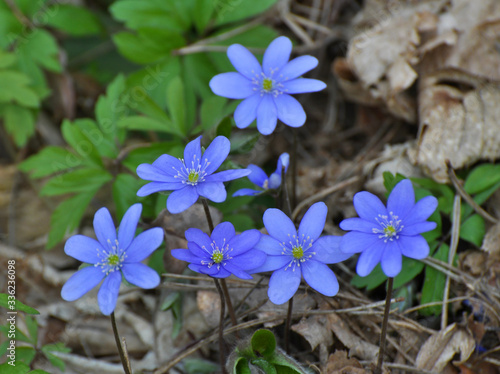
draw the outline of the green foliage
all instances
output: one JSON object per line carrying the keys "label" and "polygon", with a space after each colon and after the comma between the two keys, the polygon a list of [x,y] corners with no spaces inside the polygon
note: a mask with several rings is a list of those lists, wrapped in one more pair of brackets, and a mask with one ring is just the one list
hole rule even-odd
{"label": "green foliage", "polygon": [[[443,300],[446,277],[445,274],[429,266],[427,266],[425,270],[425,275],[424,284],[422,290],[421,304],[441,301]],[[448,262],[449,246],[443,243],[432,257],[441,261]],[[431,306],[420,310],[420,313],[424,315],[440,315],[442,306],[438,305],[436,306]]]}
{"label": "green foliage", "polygon": [[[24,312],[30,314],[39,314],[39,312],[35,309],[22,303],[22,302],[16,299],[15,302],[15,310],[18,311]],[[4,293],[0,293],[0,307],[2,307],[6,309],[11,310],[10,306],[8,301],[9,301],[8,295]]]}
{"label": "green foliage", "polygon": [[3,374],[51,374],[43,370],[35,370],[31,371],[29,366],[25,364],[22,362],[17,362],[16,361],[15,366],[11,365],[7,362],[6,362],[0,365],[0,372]]}

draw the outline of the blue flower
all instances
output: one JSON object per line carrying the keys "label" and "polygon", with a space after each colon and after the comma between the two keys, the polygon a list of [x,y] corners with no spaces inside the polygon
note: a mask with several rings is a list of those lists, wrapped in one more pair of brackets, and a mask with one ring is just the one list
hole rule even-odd
{"label": "blue flower", "polygon": [[217,278],[224,278],[233,274],[238,277],[244,279],[251,279],[252,277],[248,274],[248,270],[262,265],[266,258],[266,254],[254,248],[260,239],[261,233],[257,230],[247,230],[236,236],[234,226],[228,222],[224,222],[217,225],[210,236],[195,228],[188,229],[185,233],[188,249],[173,249],[171,253],[173,257],[185,261],[190,262],[189,268],[193,271],[211,276]]}
{"label": "blue flower", "polygon": [[66,254],[78,260],[91,265],[79,270],[69,278],[62,288],[61,293],[62,298],[67,301],[73,301],[81,297],[104,280],[98,293],[98,302],[100,309],[104,315],[109,315],[114,311],[123,275],[128,282],[142,288],[149,289],[159,285],[160,277],[154,270],[140,263],[159,247],[163,240],[163,228],[154,228],[147,230],[135,237],[136,228],[141,214],[142,204],[134,204],[126,212],[121,222],[117,233],[109,211],[105,208],[99,209],[95,214],[93,223],[97,240],[81,235],[75,235],[68,239],[64,249]]}
{"label": "blue flower", "polygon": [[268,255],[265,263],[260,267],[251,271],[253,273],[268,271],[274,271],[270,279],[268,293],[269,299],[275,304],[282,304],[288,301],[296,292],[300,284],[302,275],[309,285],[318,292],[327,296],[333,296],[337,294],[339,287],[337,279],[334,273],[326,264],[331,264],[343,261],[352,256],[341,252],[339,248],[340,237],[332,236],[326,236],[320,237],[326,221],[327,207],[322,201],[312,205],[304,216],[297,231],[292,221],[281,211],[277,209],[269,209],[264,213],[263,220],[269,235],[263,235],[255,248],[264,252]]}
{"label": "blue flower", "polygon": [[354,206],[359,217],[344,219],[339,226],[344,230],[353,230],[343,236],[339,248],[346,253],[356,253],[361,252],[356,269],[359,276],[367,276],[380,261],[384,273],[389,277],[394,277],[399,274],[402,268],[402,255],[415,259],[424,259],[429,253],[429,247],[427,241],[419,234],[432,230],[436,227],[436,223],[427,221],[438,205],[437,199],[432,196],[427,196],[415,203],[415,196],[411,180],[405,179],[398,183],[389,195],[386,208],[378,197],[366,191],[357,193],[354,197]]}
{"label": "blue flower", "polygon": [[282,36],[277,38],[269,45],[264,54],[262,67],[253,54],[248,49],[238,44],[231,45],[226,52],[229,59],[238,72],[230,72],[217,75],[211,79],[209,84],[213,92],[217,95],[233,99],[244,99],[238,106],[233,116],[238,128],[248,127],[256,118],[258,131],[264,135],[269,135],[274,131],[278,119],[287,125],[293,127],[300,127],[305,123],[306,115],[300,103],[294,98],[290,94],[320,91],[326,87],[325,83],[314,79],[298,78],[318,65],[318,60],[311,56],[302,56],[289,61],[293,43],[286,37]]}
{"label": "blue flower", "polygon": [[187,144],[184,153],[184,159],[178,159],[167,154],[161,156],[151,164],[142,164],[138,166],[137,173],[139,177],[152,182],[145,185],[137,191],[137,196],[146,196],[155,192],[173,190],[167,200],[167,210],[172,213],[179,213],[187,209],[197,201],[199,196],[201,196],[218,203],[223,202],[227,194],[223,182],[247,176],[251,170],[244,169],[223,171],[214,174],[229,154],[230,148],[230,141],[224,136],[217,136],[203,154],[201,150],[201,136]]}
{"label": "blue flower", "polygon": [[[289,165],[289,153],[284,153],[280,155],[278,161],[276,171],[268,177],[266,173],[259,167],[253,164],[248,165],[247,169],[251,170],[251,172],[248,176],[251,182],[260,187],[264,190],[275,189],[279,188],[281,184],[282,167],[285,166],[285,174],[287,170]],[[263,192],[262,190],[256,190],[248,188],[244,188],[237,191],[232,196],[243,196],[247,195],[251,196],[259,194]]]}

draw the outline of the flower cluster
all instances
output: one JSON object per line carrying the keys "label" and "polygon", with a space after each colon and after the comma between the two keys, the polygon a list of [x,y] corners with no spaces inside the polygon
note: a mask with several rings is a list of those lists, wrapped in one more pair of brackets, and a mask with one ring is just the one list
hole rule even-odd
{"label": "flower cluster", "polygon": [[122,278],[122,275],[130,283],[142,288],[148,289],[157,287],[160,281],[159,275],[152,269],[140,262],[146,258],[159,247],[163,240],[163,228],[153,228],[143,232],[134,238],[137,226],[142,210],[142,204],[134,204],[126,212],[121,222],[117,233],[109,211],[105,208],[99,209],[95,214],[93,223],[97,240],[81,235],[72,236],[66,243],[64,249],[66,254],[90,265],[81,269],[71,276],[62,288],[61,295],[64,300],[73,301],[81,297],[103,281],[98,294],[98,304],[103,314],[108,315],[114,311]]}
{"label": "flower cluster", "polygon": [[188,143],[184,151],[184,159],[179,159],[167,154],[161,156],[151,164],[142,164],[137,167],[137,174],[141,178],[152,182],[145,185],[137,192],[137,196],[146,196],[156,192],[173,190],[167,200],[167,210],[172,213],[179,213],[187,209],[197,201],[199,195],[215,202],[224,202],[227,194],[223,182],[243,177],[251,173],[248,169],[230,170],[214,173],[224,161],[230,152],[230,142],[225,136],[217,136],[202,155],[201,146],[201,136]]}
{"label": "flower cluster", "polygon": [[289,153],[284,153],[279,156],[276,170],[268,177],[266,173],[258,166],[253,164],[248,165],[247,169],[252,171],[248,176],[248,179],[263,190],[258,190],[247,188],[241,189],[233,193],[233,197],[236,196],[244,196],[246,195],[251,196],[259,194],[266,190],[275,189],[279,188],[281,186],[282,170],[283,166],[285,169],[285,174],[288,169],[289,163]]}
{"label": "flower cluster", "polygon": [[261,233],[257,230],[247,230],[236,236],[235,227],[230,222],[223,222],[214,228],[210,237],[198,229],[193,228],[189,229],[185,232],[185,236],[188,243],[188,249],[173,249],[171,252],[173,257],[185,261],[190,262],[189,268],[193,271],[211,276],[217,278],[225,278],[233,274],[238,277],[244,279],[250,279],[253,278],[247,272],[262,265],[266,259],[266,254],[254,248],[261,238]]}
{"label": "flower cluster", "polygon": [[226,52],[229,59],[238,72],[231,72],[219,74],[212,78],[209,84],[213,92],[217,95],[232,99],[244,99],[238,106],[234,114],[234,119],[237,127],[244,128],[248,126],[257,118],[257,130],[265,136],[272,133],[276,127],[278,119],[287,125],[293,127],[300,127],[306,122],[306,115],[301,105],[291,94],[314,92],[322,90],[327,86],[322,81],[299,77],[317,66],[318,60],[311,56],[302,56],[289,61],[292,50],[292,43],[287,37],[281,36],[276,39],[269,45],[264,54],[262,66],[251,52],[240,44],[231,45]]}
{"label": "flower cluster", "polygon": [[395,277],[402,270],[402,256],[417,259],[424,259],[429,253],[429,246],[426,240],[419,234],[433,230],[436,226],[436,222],[426,221],[436,209],[438,203],[436,198],[432,196],[427,196],[415,203],[415,196],[411,180],[405,179],[396,185],[389,196],[386,208],[377,196],[365,191],[357,193],[354,197],[354,206],[359,217],[345,219],[340,224],[342,230],[352,230],[343,236],[339,248],[346,253],[361,253],[357,265],[357,273],[361,276],[368,275],[380,261],[384,273],[389,277]]}

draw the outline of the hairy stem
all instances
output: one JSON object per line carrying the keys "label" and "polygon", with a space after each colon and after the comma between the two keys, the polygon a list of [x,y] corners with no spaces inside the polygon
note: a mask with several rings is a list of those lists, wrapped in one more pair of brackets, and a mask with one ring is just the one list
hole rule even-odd
{"label": "hairy stem", "polygon": [[204,209],[208,224],[209,228],[210,234],[213,232],[214,228],[213,220],[212,219],[209,208],[207,199],[206,198],[202,198],[202,201]]}
{"label": "hairy stem", "polygon": [[385,343],[386,339],[387,331],[388,320],[391,302],[391,297],[393,286],[393,282],[394,278],[389,277],[387,283],[387,292],[384,313],[380,338],[379,351],[377,366],[374,374],[382,374],[382,368],[383,360],[385,352]]}
{"label": "hairy stem", "polygon": [[228,308],[228,312],[231,320],[232,325],[235,326],[237,325],[237,321],[233,306],[230,297],[229,293],[225,279],[221,279],[220,284],[221,282],[222,289],[224,293],[226,301],[226,304]]}
{"label": "hairy stem", "polygon": [[222,289],[219,280],[215,278],[213,278],[216,287],[220,297],[220,311],[219,332],[219,337],[220,361],[222,374],[227,374],[225,367],[225,350],[224,333],[223,329],[224,327],[225,305],[226,304],[223,290]]}
{"label": "hairy stem", "polygon": [[120,359],[122,363],[125,374],[132,374],[132,369],[131,371],[130,363],[126,349],[124,349],[124,345],[121,340],[117,329],[116,321],[114,312],[112,312],[110,316],[111,318],[111,322],[114,335],[116,344],[119,352]]}
{"label": "hairy stem", "polygon": [[293,303],[293,297],[289,299],[288,304],[288,308],[286,322],[284,340],[285,338],[285,350],[287,354],[290,354],[290,346],[289,342],[290,338],[290,330],[292,317]]}

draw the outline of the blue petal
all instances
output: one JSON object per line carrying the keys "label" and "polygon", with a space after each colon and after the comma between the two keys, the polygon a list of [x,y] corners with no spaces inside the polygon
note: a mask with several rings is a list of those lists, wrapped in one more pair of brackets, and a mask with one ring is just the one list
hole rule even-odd
{"label": "blue petal", "polygon": [[281,175],[276,174],[278,173],[274,173],[269,177],[268,188],[271,189],[277,189],[281,184]]}
{"label": "blue petal", "polygon": [[235,72],[229,72],[216,75],[210,80],[209,85],[212,90],[216,95],[232,99],[244,99],[254,94],[254,86],[251,81],[240,74]]}
{"label": "blue petal", "polygon": [[151,182],[141,187],[137,192],[137,196],[143,197],[157,192],[173,190],[177,190],[181,189],[185,187],[185,184],[184,184],[180,182],[173,183],[161,182]]}
{"label": "blue petal", "polygon": [[187,241],[196,243],[199,247],[203,248],[204,247],[211,252],[212,239],[205,233],[201,230],[196,228],[191,228],[187,230],[186,229],[185,236]]}
{"label": "blue petal", "polygon": [[357,266],[356,270],[358,275],[362,277],[366,276],[372,272],[375,267],[380,261],[386,245],[382,240],[379,244],[375,245],[362,252],[358,260]]}
{"label": "blue petal", "polygon": [[396,241],[391,241],[393,242],[388,242],[386,247],[382,255],[381,260],[381,266],[384,273],[389,277],[394,277],[400,273],[402,268],[402,256],[401,251]]}
{"label": "blue petal", "polygon": [[166,206],[169,212],[174,214],[182,212],[192,206],[198,199],[199,195],[196,188],[192,186],[185,186],[184,188],[177,190],[173,191],[168,198]]}
{"label": "blue petal", "polygon": [[231,256],[237,256],[246,252],[255,247],[260,240],[262,235],[259,231],[255,229],[251,229],[243,232],[242,233],[231,238],[227,244],[230,249],[232,247]]}
{"label": "blue petal", "polygon": [[381,215],[388,215],[387,211],[385,207],[378,197],[371,193],[364,191],[355,194],[353,201],[354,206],[356,211],[360,217],[371,222],[378,223],[376,219]]}
{"label": "blue petal", "polygon": [[415,201],[415,196],[413,187],[411,181],[408,179],[404,179],[397,184],[391,192],[388,198],[387,205],[387,212],[393,212],[400,220],[407,216],[408,213],[414,205]]}
{"label": "blue petal", "polygon": [[229,222],[223,222],[215,227],[211,235],[211,238],[216,244],[220,249],[224,248],[232,238],[236,235],[234,226]]}
{"label": "blue petal", "polygon": [[298,57],[290,61],[280,70],[279,75],[277,79],[278,82],[283,82],[288,80],[292,80],[301,76],[314,68],[318,65],[318,59],[312,56],[307,55]]}
{"label": "blue petal", "polygon": [[224,269],[228,271],[237,277],[243,279],[252,279],[252,276],[251,276],[242,269],[233,263],[232,262],[228,262],[223,265]]}
{"label": "blue petal", "polygon": [[417,235],[422,233],[434,230],[437,226],[436,222],[429,221],[425,221],[423,222],[417,223],[410,226],[404,226],[403,230],[400,233],[400,235],[404,235],[409,236]]}
{"label": "blue petal", "polygon": [[433,196],[426,196],[417,202],[404,218],[403,224],[406,226],[410,226],[416,223],[420,222],[425,221],[433,214],[436,209],[438,205],[437,199]]}
{"label": "blue petal", "polygon": [[266,76],[271,76],[273,72],[285,66],[289,60],[292,49],[292,44],[289,38],[282,36],[272,41],[265,51],[263,58],[263,71]]}
{"label": "blue petal", "polygon": [[61,296],[64,300],[69,301],[73,301],[78,299],[88,292],[93,288],[99,284],[103,278],[104,278],[105,274],[100,267],[89,266],[82,269],[73,274],[63,286],[61,292]]}
{"label": "blue petal", "polygon": [[297,290],[300,284],[301,278],[301,272],[299,268],[295,268],[293,271],[291,267],[287,269],[281,269],[274,272],[271,277],[269,283],[268,296],[271,301],[275,304],[280,305],[288,301],[293,297]]}
{"label": "blue petal", "polygon": [[257,268],[261,266],[266,262],[267,256],[265,253],[258,250],[252,249],[240,255],[235,255],[231,261],[239,267],[244,270],[252,270]]}
{"label": "blue petal", "polygon": [[[141,179],[145,180],[161,182],[166,182],[175,183],[179,181],[178,179],[173,177],[177,174],[175,171],[170,172],[170,174],[166,173],[165,171],[154,166],[146,163],[138,166],[136,170],[137,174]],[[175,172],[173,176],[172,174]]]}
{"label": "blue petal", "polygon": [[262,97],[260,93],[254,93],[254,94],[243,100],[237,107],[234,113],[234,120],[237,127],[241,129],[249,126],[257,117],[257,110],[262,100]]}
{"label": "blue petal", "polygon": [[196,187],[198,194],[212,201],[219,203],[225,201],[227,194],[224,184],[221,182],[201,182]]}
{"label": "blue petal", "polygon": [[326,88],[326,84],[320,80],[305,78],[299,78],[301,79],[296,79],[286,82],[282,83],[284,87],[283,91],[289,94],[295,94],[302,93],[315,92],[320,91]]}
{"label": "blue petal", "polygon": [[152,165],[156,168],[161,170],[164,174],[172,176],[176,176],[180,170],[184,168],[182,161],[177,158],[167,154],[163,154],[154,161]]}
{"label": "blue petal", "polygon": [[288,243],[293,237],[297,235],[297,232],[293,223],[288,216],[284,214],[280,209],[271,208],[267,209],[263,216],[263,221],[266,228],[270,236],[278,240],[283,243]]}
{"label": "blue petal", "polygon": [[259,194],[263,192],[264,191],[250,189],[248,188],[245,188],[238,190],[232,194],[233,197],[242,196],[254,196]]}
{"label": "blue petal", "polygon": [[257,111],[257,127],[259,132],[263,135],[268,135],[272,133],[276,127],[277,123],[277,111],[276,106],[273,99],[271,95],[264,95],[260,104]]}
{"label": "blue petal", "polygon": [[217,170],[227,157],[229,153],[230,149],[230,142],[226,137],[222,136],[217,136],[208,147],[203,154],[202,166],[205,162],[209,162],[208,166],[204,169],[207,174],[211,174]]}
{"label": "blue petal", "polygon": [[142,210],[142,204],[138,203],[131,206],[126,212],[123,217],[118,230],[118,240],[121,248],[128,248],[134,237],[141,214]]}
{"label": "blue petal", "polygon": [[259,167],[253,164],[249,164],[246,169],[251,171],[252,172],[248,175],[248,179],[253,183],[258,186],[265,189],[264,185],[268,178],[267,174]]}
{"label": "blue petal", "polygon": [[97,240],[81,235],[74,235],[67,240],[64,247],[64,250],[67,255],[72,257],[82,262],[87,263],[93,264],[97,263],[101,261],[101,259],[98,255],[104,253],[104,248]]}
{"label": "blue petal", "polygon": [[206,265],[193,264],[189,264],[188,267],[190,270],[203,274],[210,275],[214,274],[218,272],[217,268],[214,266],[210,267],[210,268]]}
{"label": "blue petal", "polygon": [[421,235],[411,236],[407,236],[401,235],[397,241],[402,254],[407,257],[415,259],[422,259],[426,258],[429,254],[429,246],[427,242]]}
{"label": "blue petal", "polygon": [[289,165],[290,158],[289,154],[285,152],[280,155],[278,160],[277,167],[275,173],[279,173],[281,174],[282,167],[284,166],[285,168],[285,173],[287,172]]}
{"label": "blue petal", "polygon": [[142,261],[150,255],[160,246],[163,241],[164,237],[163,229],[159,227],[155,227],[145,231],[140,234],[132,241],[130,245],[126,250],[126,255],[125,262],[128,263],[138,262]]}
{"label": "blue petal", "polygon": [[271,255],[267,255],[267,257],[265,261],[262,265],[258,267],[253,269],[249,269],[248,272],[252,274],[270,271],[274,271],[278,269],[281,269],[288,265],[294,258],[291,256],[285,256],[281,255],[275,256]]}
{"label": "blue petal", "polygon": [[259,242],[255,245],[256,249],[260,250],[269,255],[274,255],[278,256],[282,254],[283,249],[279,241],[276,239],[268,235],[261,235]]}
{"label": "blue petal", "polygon": [[328,210],[325,203],[321,202],[317,202],[311,206],[305,214],[299,226],[298,232],[299,240],[306,238],[307,241],[312,240],[316,240],[321,234],[324,228],[326,220],[327,212]]}
{"label": "blue petal", "polygon": [[187,168],[191,168],[193,164],[192,163],[194,162],[195,169],[197,167],[201,160],[201,136],[200,136],[198,137],[187,144],[184,150],[184,164]]}
{"label": "blue petal", "polygon": [[253,79],[256,76],[260,76],[262,70],[259,61],[255,57],[248,49],[243,46],[239,44],[232,44],[227,50],[227,55],[232,64],[236,69],[240,73],[249,79]]}
{"label": "blue petal", "polygon": [[122,276],[120,272],[112,272],[105,278],[101,286],[97,296],[98,302],[101,312],[105,315],[109,315],[113,312],[115,308],[121,282]]}
{"label": "blue petal", "polygon": [[340,242],[340,250],[344,253],[350,253],[348,254],[356,253],[364,251],[369,248],[373,245],[379,242],[382,242],[382,240],[378,238],[378,234],[371,234],[353,231],[348,233],[343,236]]}
{"label": "blue petal", "polygon": [[[211,274],[205,273],[215,278],[225,278],[230,276],[232,274],[222,266],[221,266],[219,270],[216,266],[212,266],[212,269],[218,270],[215,273]],[[208,268],[206,268],[200,272],[202,272],[202,273]]]}
{"label": "blue petal", "polygon": [[[206,249],[202,249],[199,245],[194,242],[189,242],[188,241],[187,246],[190,252],[195,256],[201,259],[211,259],[212,254],[212,250],[210,246]],[[207,234],[208,242],[208,243],[212,243],[210,239]],[[206,245],[205,248],[207,248]]]}
{"label": "blue petal", "polygon": [[93,222],[94,230],[98,240],[101,244],[106,250],[110,250],[112,246],[114,246],[116,242],[116,231],[113,220],[107,208],[100,208],[95,214]]}
{"label": "blue petal", "polygon": [[315,252],[313,259],[320,262],[327,264],[331,264],[340,262],[344,261],[353,255],[350,253],[345,253],[340,250],[340,242],[343,237],[333,236],[323,236],[316,240],[313,245],[309,251]]}
{"label": "blue petal", "polygon": [[366,233],[373,233],[374,228],[380,229],[379,223],[375,224],[371,221],[366,220],[361,218],[356,217],[354,218],[347,218],[340,222],[339,227],[343,230],[347,231],[351,230],[358,231]]}
{"label": "blue petal", "polygon": [[172,249],[170,253],[176,259],[188,262],[197,264],[201,264],[201,261],[206,258],[201,258],[193,254],[190,250],[186,249]]}
{"label": "blue petal", "polygon": [[322,263],[315,261],[311,259],[302,263],[302,272],[304,279],[311,288],[322,294],[326,296],[334,296],[338,293],[339,287],[338,281],[335,275],[331,269],[326,265]]}
{"label": "blue petal", "polygon": [[212,174],[206,177],[205,176],[205,181],[208,182],[224,182],[229,181],[247,176],[250,174],[250,170],[246,169],[233,169],[231,170],[227,170]]}
{"label": "blue petal", "polygon": [[141,263],[135,263],[133,264],[124,264],[122,268],[123,275],[128,282],[141,288],[145,289],[149,289],[154,288],[158,286],[160,282],[160,278],[157,272],[151,268]]}
{"label": "blue petal", "polygon": [[304,110],[302,106],[296,99],[291,96],[286,94],[282,94],[274,98],[275,103],[277,108],[277,115],[280,120],[287,125],[293,127],[300,127],[305,123],[306,119],[306,115]]}

